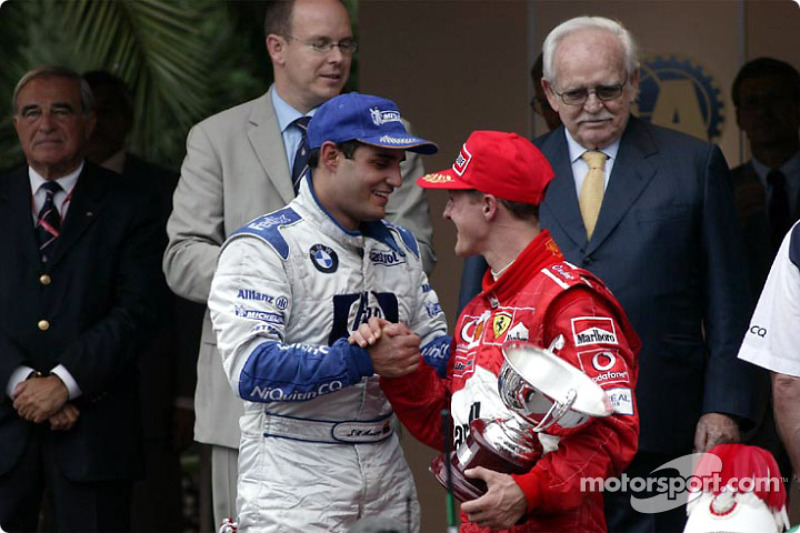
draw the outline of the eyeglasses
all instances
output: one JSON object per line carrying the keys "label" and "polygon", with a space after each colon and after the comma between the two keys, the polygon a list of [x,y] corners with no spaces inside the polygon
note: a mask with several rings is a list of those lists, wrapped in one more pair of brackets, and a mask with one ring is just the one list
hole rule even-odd
{"label": "eyeglasses", "polygon": [[328,53],[332,51],[334,47],[338,47],[340,51],[343,55],[351,55],[358,50],[358,42],[351,38],[346,39],[336,42],[326,38],[320,38],[312,40],[299,39],[286,35],[285,39],[297,41],[309,47],[316,52],[321,53]]}
{"label": "eyeglasses", "polygon": [[559,96],[563,103],[567,105],[583,105],[593,93],[601,101],[610,101],[618,98],[622,95],[625,83],[613,85],[600,85],[591,90],[586,88],[576,89],[567,91],[560,93],[553,89],[554,93]]}

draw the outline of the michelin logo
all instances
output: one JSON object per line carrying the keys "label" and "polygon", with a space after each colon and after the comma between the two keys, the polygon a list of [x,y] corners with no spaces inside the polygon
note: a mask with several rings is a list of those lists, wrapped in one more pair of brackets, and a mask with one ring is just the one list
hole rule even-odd
{"label": "michelin logo", "polygon": [[341,390],[344,386],[341,381],[333,381],[329,383],[323,383],[315,390],[305,392],[293,391],[288,393],[280,388],[254,386],[249,395],[254,398],[259,398],[263,401],[305,401],[313,399],[319,396],[334,392]]}
{"label": "michelin logo", "polygon": [[234,308],[234,314],[238,317],[257,320],[271,324],[282,325],[285,323],[282,315],[258,310],[248,309],[240,305],[236,305]]}
{"label": "michelin logo", "polygon": [[401,118],[399,112],[394,110],[382,111],[376,107],[370,108],[370,115],[373,122],[376,126],[380,126],[387,123],[394,122],[401,122]]}
{"label": "michelin logo", "polygon": [[613,318],[597,317],[581,317],[572,319],[572,326],[574,342],[575,346],[582,346],[594,344],[618,344]]}

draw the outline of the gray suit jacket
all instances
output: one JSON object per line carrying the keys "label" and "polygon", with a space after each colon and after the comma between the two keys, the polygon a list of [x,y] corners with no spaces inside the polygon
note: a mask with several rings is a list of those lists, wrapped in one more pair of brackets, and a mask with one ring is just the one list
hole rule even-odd
{"label": "gray suit jacket", "polygon": [[[212,116],[193,127],[187,137],[187,153],[182,166],[180,179],[173,198],[173,210],[167,226],[169,243],[164,256],[163,267],[170,289],[184,298],[203,303],[207,301],[220,247],[228,235],[256,217],[285,206],[294,196],[285,149],[272,103],[270,90],[265,95]],[[200,442],[234,448],[239,446],[239,418],[243,412],[241,400],[235,395],[224,374],[210,320],[207,312],[204,321],[199,355],[195,408],[196,412],[195,439]],[[394,192],[387,208],[387,218],[411,230],[418,239],[426,270],[431,271],[435,260],[432,249],[432,229],[427,201],[423,191],[413,181],[424,173],[419,155],[409,152],[403,166],[404,185]]]}

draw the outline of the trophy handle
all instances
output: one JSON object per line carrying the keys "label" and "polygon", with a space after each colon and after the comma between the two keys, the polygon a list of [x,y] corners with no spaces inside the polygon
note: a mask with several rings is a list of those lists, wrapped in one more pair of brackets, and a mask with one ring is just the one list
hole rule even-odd
{"label": "trophy handle", "polygon": [[574,389],[570,389],[563,401],[554,401],[553,403],[541,420],[533,429],[534,432],[540,432],[544,431],[560,420],[570,409],[574,403],[577,397],[577,393]]}

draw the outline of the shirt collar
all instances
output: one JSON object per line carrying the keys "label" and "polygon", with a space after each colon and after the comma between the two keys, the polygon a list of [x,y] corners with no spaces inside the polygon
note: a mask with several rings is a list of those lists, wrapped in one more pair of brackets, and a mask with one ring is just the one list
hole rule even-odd
{"label": "shirt collar", "polygon": [[[77,182],[78,178],[84,167],[84,162],[82,161],[78,168],[72,172],[55,180],[62,188],[65,193],[69,194],[72,190]],[[37,172],[33,168],[29,166],[29,177],[32,193],[35,195],[43,184],[47,181]]]}
{"label": "shirt collar", "polygon": [[[800,150],[795,155],[786,162],[779,170],[789,179],[792,177],[800,174]],[[772,169],[754,157],[751,160],[752,165],[762,184],[766,184],[766,176]]]}
{"label": "shirt collar", "polygon": [[272,104],[275,111],[281,133],[283,134],[290,125],[297,119],[304,116],[313,117],[318,108],[314,108],[304,115],[294,108],[281,97],[273,84],[271,94]]}
{"label": "shirt collar", "polygon": [[[571,163],[575,163],[588,150],[575,140],[574,140],[565,126],[564,131],[565,133],[569,151]],[[611,160],[616,158],[620,145],[620,141],[618,138],[614,143],[597,151],[603,152]]]}

